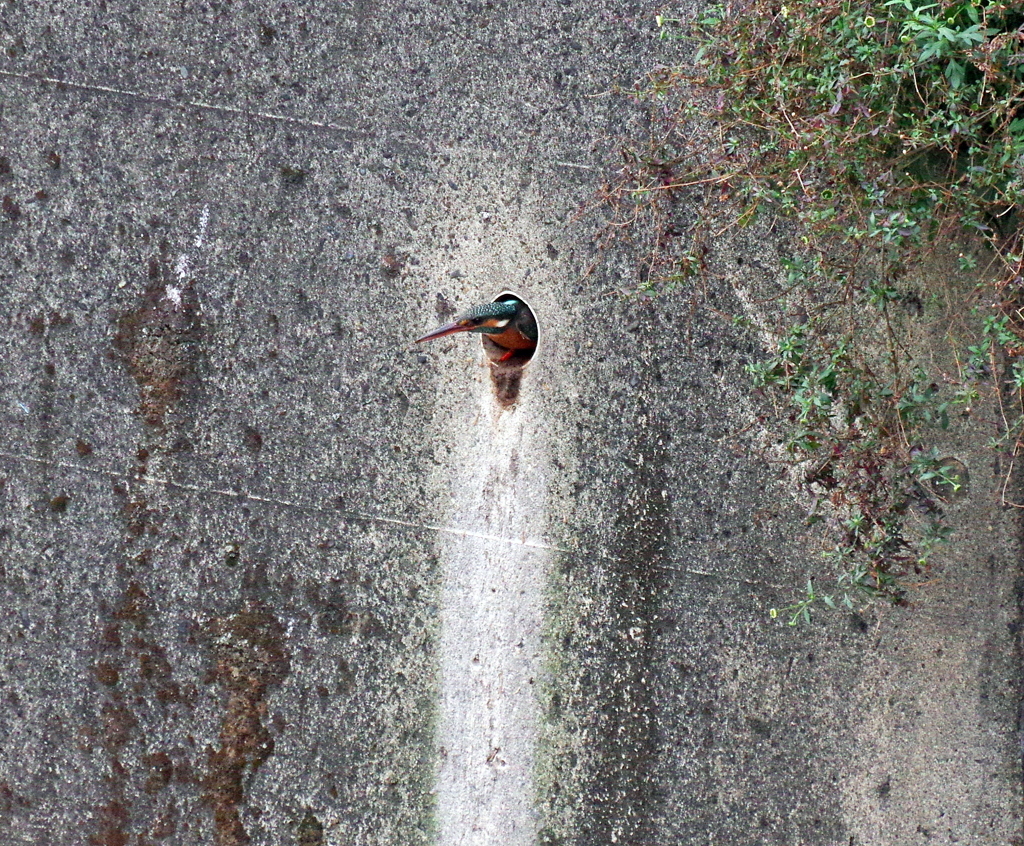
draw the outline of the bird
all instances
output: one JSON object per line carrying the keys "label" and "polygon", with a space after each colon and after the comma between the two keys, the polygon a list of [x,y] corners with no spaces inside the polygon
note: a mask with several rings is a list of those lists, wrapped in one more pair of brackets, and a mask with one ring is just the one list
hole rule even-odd
{"label": "bird", "polygon": [[452,334],[464,332],[482,333],[506,352],[497,361],[505,362],[518,352],[532,351],[537,346],[538,330],[536,320],[529,306],[518,298],[509,297],[496,301],[474,306],[456,317],[453,322],[443,325],[414,341],[418,343],[429,341]]}

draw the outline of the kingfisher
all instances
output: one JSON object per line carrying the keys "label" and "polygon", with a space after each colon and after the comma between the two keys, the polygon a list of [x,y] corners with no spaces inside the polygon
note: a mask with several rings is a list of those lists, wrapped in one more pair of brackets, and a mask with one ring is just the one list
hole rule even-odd
{"label": "kingfisher", "polygon": [[456,317],[454,321],[438,328],[415,341],[419,343],[462,332],[482,333],[506,352],[497,361],[505,362],[518,352],[532,351],[537,345],[538,329],[535,317],[527,304],[515,297],[506,297],[497,301],[474,306]]}

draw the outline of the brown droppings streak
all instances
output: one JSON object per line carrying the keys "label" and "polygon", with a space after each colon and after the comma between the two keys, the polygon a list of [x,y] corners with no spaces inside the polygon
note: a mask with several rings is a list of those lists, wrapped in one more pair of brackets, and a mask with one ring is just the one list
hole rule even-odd
{"label": "brown droppings streak", "polygon": [[127,846],[129,838],[126,829],[129,815],[126,806],[118,800],[113,800],[98,811],[99,830],[89,838],[90,846]]}
{"label": "brown droppings streak", "polygon": [[144,788],[145,792],[152,794],[156,793],[168,786],[174,773],[174,768],[170,757],[166,752],[158,751],[152,754],[143,756],[143,764],[148,774]]}
{"label": "brown droppings streak", "polygon": [[145,629],[149,623],[149,615],[154,611],[154,603],[138,582],[134,581],[128,585],[120,606],[114,615],[115,619],[131,623],[139,630]]}
{"label": "brown droppings streak", "polygon": [[523,375],[522,365],[511,365],[504,363],[491,363],[491,370],[492,386],[497,403],[503,408],[509,408],[515,404],[518,398]]}
{"label": "brown droppings streak", "polygon": [[117,684],[119,680],[119,672],[116,666],[108,661],[98,661],[94,667],[94,673],[98,681],[105,686],[111,687]]}
{"label": "brown droppings streak", "polygon": [[91,668],[100,687],[96,690],[99,705],[89,737],[90,748],[94,742],[105,751],[109,770],[106,780],[108,797],[91,812],[93,822],[87,843],[103,846],[112,843],[153,844],[142,832],[173,834],[177,825],[175,803],[166,801],[165,789],[176,779],[181,782],[190,762],[174,760],[183,750],[161,747],[161,728],[182,717],[182,707],[191,708],[195,698],[184,695],[175,679],[166,649],[154,639],[160,614],[159,604],[138,579],[129,579],[115,608],[101,604],[105,622],[96,646],[101,654]]}
{"label": "brown droppings streak", "polygon": [[264,722],[267,710],[266,700],[269,690],[282,682],[290,671],[290,660],[284,642],[284,629],[267,607],[258,602],[249,602],[241,611],[231,616],[212,620],[207,627],[213,659],[210,677],[224,689],[226,696],[218,749],[209,751],[204,798],[213,811],[216,842],[219,846],[240,846],[251,841],[241,820],[240,807],[244,802],[243,783],[273,752],[274,741]]}
{"label": "brown droppings streak", "polygon": [[181,399],[187,379],[194,373],[200,332],[198,301],[190,285],[174,286],[174,299],[167,293],[170,288],[159,281],[162,266],[154,260],[149,267],[151,282],[136,309],[118,318],[114,346],[138,385],[140,396],[139,412],[148,425],[163,427],[166,413]]}

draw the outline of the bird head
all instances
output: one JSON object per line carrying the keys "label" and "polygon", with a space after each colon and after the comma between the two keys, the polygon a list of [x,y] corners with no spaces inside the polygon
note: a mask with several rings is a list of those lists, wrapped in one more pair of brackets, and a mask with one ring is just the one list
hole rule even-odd
{"label": "bird head", "polygon": [[416,343],[429,341],[456,333],[469,332],[497,335],[505,331],[522,305],[521,301],[510,299],[478,305],[457,316],[454,321],[439,327],[416,340]]}

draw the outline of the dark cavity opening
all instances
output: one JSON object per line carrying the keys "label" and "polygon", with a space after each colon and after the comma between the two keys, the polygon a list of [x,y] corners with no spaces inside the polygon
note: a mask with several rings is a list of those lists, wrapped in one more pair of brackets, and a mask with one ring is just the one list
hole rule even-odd
{"label": "dark cavity opening", "polygon": [[[492,384],[497,402],[504,408],[514,405],[518,398],[525,367],[533,357],[537,347],[519,350],[511,350],[498,344],[485,334],[481,338],[485,353],[489,360]],[[527,313],[523,319],[533,326],[533,330],[538,336],[537,340],[539,345],[539,335],[536,318],[532,309],[521,296],[509,291],[504,291],[491,301],[502,302],[517,300],[523,303]]]}

